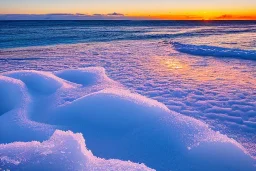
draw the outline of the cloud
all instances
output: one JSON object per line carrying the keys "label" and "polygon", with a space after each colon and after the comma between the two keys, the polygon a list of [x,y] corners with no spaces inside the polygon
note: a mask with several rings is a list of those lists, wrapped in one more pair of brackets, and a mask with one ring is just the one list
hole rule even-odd
{"label": "cloud", "polygon": [[93,14],[93,16],[105,16],[102,14]]}
{"label": "cloud", "polygon": [[[166,15],[154,16],[149,15],[147,16],[127,16],[121,13],[114,12],[112,13],[104,14],[96,13],[91,15],[87,14],[78,13],[74,14],[68,13],[60,13],[38,14],[0,14],[0,20],[200,20],[205,19],[201,16],[191,15],[174,15],[170,14]],[[238,16],[227,14],[225,14],[215,17],[209,19],[214,20],[256,20],[256,16]]]}
{"label": "cloud", "polygon": [[251,16],[241,16],[235,15],[226,14],[219,16],[212,19],[219,20],[255,20],[256,18],[255,14],[253,17],[253,15]]}
{"label": "cloud", "polygon": [[165,20],[202,20],[203,18],[203,17],[195,15],[181,15],[169,14],[167,15],[154,16],[150,16],[148,17],[153,19],[160,20],[158,19],[162,20],[160,19]]}
{"label": "cloud", "polygon": [[233,16],[228,14],[224,14],[224,15],[219,16],[214,19],[232,19],[233,17]]}
{"label": "cloud", "polygon": [[115,13],[106,14],[109,16],[124,16],[124,14],[113,12]]}
{"label": "cloud", "polygon": [[89,16],[87,14],[77,13],[75,15],[85,16]]}
{"label": "cloud", "polygon": [[131,19],[131,17],[128,17],[123,14],[114,12],[115,13],[105,14],[96,14],[90,15],[78,13],[74,14],[66,13],[59,13],[41,14],[0,14],[0,20],[113,20],[111,19],[116,20],[121,19],[119,20]]}

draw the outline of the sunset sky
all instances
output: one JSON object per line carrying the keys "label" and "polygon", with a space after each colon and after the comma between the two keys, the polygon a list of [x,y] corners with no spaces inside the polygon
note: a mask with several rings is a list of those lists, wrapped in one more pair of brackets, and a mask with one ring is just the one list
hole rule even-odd
{"label": "sunset sky", "polygon": [[2,0],[0,3],[0,14],[51,14],[55,13],[76,14],[84,14],[88,16],[95,16],[94,14],[108,15],[109,14],[122,14],[121,18],[154,19],[229,19],[256,19],[256,0],[216,0],[212,1],[202,0],[138,0],[122,0],[124,1],[116,0],[67,0],[20,0]]}

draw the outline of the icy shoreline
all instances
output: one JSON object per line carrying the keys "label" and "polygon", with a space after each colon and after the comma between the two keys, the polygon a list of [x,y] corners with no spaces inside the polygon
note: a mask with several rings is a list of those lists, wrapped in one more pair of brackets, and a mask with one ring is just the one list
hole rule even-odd
{"label": "icy shoreline", "polygon": [[[233,139],[212,130],[205,124],[195,119],[170,111],[165,105],[137,94],[132,94],[121,85],[107,77],[103,68],[86,68],[74,70],[64,70],[53,73],[40,71],[20,71],[1,73],[0,78],[0,112],[0,143],[0,168],[7,169],[32,170],[39,167],[43,169],[80,170],[151,170],[145,166],[158,170],[238,170],[255,170],[255,160],[251,158],[243,147]],[[77,147],[88,148],[98,157],[109,159],[113,158],[121,160],[108,160],[95,158],[87,149],[82,152]],[[131,161],[137,163],[146,163],[142,165],[127,162],[119,161]],[[64,131],[68,131],[81,132],[83,135]],[[23,141],[27,143],[15,143]],[[44,141],[43,143],[32,141]],[[87,143],[85,147],[84,138]],[[73,165],[65,165],[71,163]]]}
{"label": "icy shoreline", "polygon": [[213,46],[201,45],[186,44],[175,42],[171,42],[171,43],[176,50],[180,52],[189,54],[193,55],[204,56],[210,56],[224,58],[234,58],[250,60],[256,60],[256,50],[249,50],[237,49],[218,47]]}

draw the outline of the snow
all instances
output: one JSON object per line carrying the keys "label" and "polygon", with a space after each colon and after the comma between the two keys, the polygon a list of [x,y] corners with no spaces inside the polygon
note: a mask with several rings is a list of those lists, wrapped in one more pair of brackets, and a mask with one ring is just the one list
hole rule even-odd
{"label": "snow", "polygon": [[15,86],[15,81],[11,79],[4,77],[0,76],[0,88],[1,86],[0,93],[0,102],[1,100],[0,107],[0,116],[15,108],[21,100],[21,97],[22,95],[20,91],[19,87]]}
{"label": "snow", "polygon": [[97,84],[100,80],[108,79],[105,74],[105,70],[103,68],[91,67],[89,69],[87,68],[82,68],[78,70],[72,69],[60,71],[56,72],[55,74],[59,77],[66,80],[74,83],[83,85],[84,86],[88,86],[93,84]]}
{"label": "snow", "polygon": [[138,94],[132,93],[121,85],[107,77],[103,68],[92,68],[65,70],[54,72],[32,71],[18,71],[2,73],[0,77],[1,95],[0,139],[0,165],[0,169],[21,170],[108,170],[150,170],[149,168],[161,170],[255,170],[255,161],[249,154],[244,147],[233,139],[214,131],[201,121],[180,114],[170,110],[163,104]]}
{"label": "snow", "polygon": [[30,90],[34,92],[36,92],[40,94],[51,94],[57,91],[62,85],[63,84],[60,80],[50,73],[45,72],[29,71],[21,71],[17,72],[13,71],[15,72],[9,72],[5,74],[7,76],[12,78],[16,78],[22,81],[28,88]]}
{"label": "snow", "polygon": [[96,157],[86,147],[85,141],[82,134],[75,134],[70,131],[66,132],[58,130],[56,130],[54,134],[50,137],[50,139],[41,143],[37,141],[27,142],[16,142],[9,144],[4,144],[0,145],[1,156],[0,157],[0,166],[1,170],[27,170],[25,171],[34,170],[56,170],[89,171],[91,170],[96,171],[120,171],[124,170],[133,171],[152,171],[153,169],[148,168],[143,164],[136,164],[129,161],[126,162],[118,160],[113,159],[107,160]]}

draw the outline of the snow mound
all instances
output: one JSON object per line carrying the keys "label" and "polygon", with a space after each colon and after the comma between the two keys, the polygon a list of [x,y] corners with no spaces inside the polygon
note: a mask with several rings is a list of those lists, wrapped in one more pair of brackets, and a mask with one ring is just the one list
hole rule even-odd
{"label": "snow mound", "polygon": [[184,44],[176,42],[173,42],[171,43],[176,50],[180,52],[189,54],[193,55],[204,56],[223,57],[235,58],[251,60],[256,60],[256,51],[254,50],[249,50],[235,49],[219,47],[203,45],[200,45]]}
{"label": "snow mound", "polygon": [[22,84],[22,82],[14,81],[14,80],[7,77],[1,76],[0,77],[0,116],[8,112],[16,107],[20,104],[22,97],[22,90],[20,86],[24,86]]}
{"label": "snow mound", "polygon": [[[83,133],[87,140],[88,147],[98,156],[106,158],[118,158],[124,160],[129,160],[140,163],[144,163],[150,167],[159,170],[173,169],[184,170],[192,169],[193,170],[225,170],[229,168],[236,169],[240,169],[253,170],[252,160],[246,153],[243,147],[233,140],[211,130],[204,124],[194,119],[182,116],[174,112],[170,112],[165,106],[153,100],[146,99],[145,97],[138,95],[133,95],[126,91],[111,89],[90,94],[64,106],[57,108],[55,112],[51,113],[47,123],[61,126],[65,129]],[[229,159],[232,158],[232,163]]]}
{"label": "snow mound", "polygon": [[[8,143],[16,141],[23,141],[40,140],[44,140],[50,136],[54,131],[53,126],[44,124],[40,122],[35,122],[30,119],[29,112],[31,105],[33,102],[26,86],[21,80],[14,79],[9,77],[3,76],[0,75],[0,134],[0,143]],[[41,95],[37,94],[37,97]]]}
{"label": "snow mound", "polygon": [[[9,144],[0,146],[0,168],[15,170],[64,170],[145,170],[146,166],[130,163],[145,163],[148,167],[158,170],[244,170],[248,171],[255,170],[255,160],[251,158],[242,146],[234,140],[212,130],[202,122],[169,110],[166,106],[156,101],[131,92],[113,83],[105,74],[104,69],[100,68],[89,68],[85,69],[60,71],[56,75],[47,72],[31,71],[19,71],[4,73],[0,80],[0,84],[5,88],[0,91],[3,95],[2,99],[8,98],[8,105],[0,104],[2,114],[0,118],[0,142]],[[132,162],[123,162],[115,160],[96,159],[86,148],[87,146],[96,156],[107,159],[118,159]],[[11,93],[21,89],[21,94],[19,99]],[[99,88],[92,88],[91,84],[96,84]],[[13,141],[25,141],[28,143],[17,143]],[[106,84],[111,88],[102,89]],[[83,134],[74,134],[70,132],[61,132],[70,131]],[[43,143],[26,141],[44,141]],[[20,93],[15,93],[18,98]],[[86,139],[86,146],[83,140]],[[16,105],[18,103],[23,105]]]}
{"label": "snow mound", "polygon": [[66,132],[56,130],[50,139],[41,143],[36,141],[24,143],[20,142],[11,143],[11,144],[0,145],[1,156],[0,157],[0,166],[1,170],[27,170],[25,171],[34,170],[51,170],[74,171],[115,171],[120,171],[124,170],[131,171],[151,171],[154,169],[149,169],[143,164],[136,164],[129,161],[127,162],[111,159],[112,160],[107,160],[95,157],[86,147],[84,138],[83,138],[82,134],[75,134],[70,131]]}
{"label": "snow mound", "polygon": [[52,74],[47,72],[29,71],[16,71],[12,72],[9,72],[5,74],[7,76],[13,78],[18,79],[24,82],[30,91],[41,94],[51,94],[53,93],[61,87],[61,86],[66,85],[64,81]]}
{"label": "snow mound", "polygon": [[55,76],[56,75],[61,78],[65,80],[67,80],[74,83],[84,85],[82,86],[87,86],[95,84],[101,81],[101,80],[108,79],[105,74],[105,70],[102,68],[95,67],[91,67],[89,68],[77,69],[65,70],[56,72]]}

